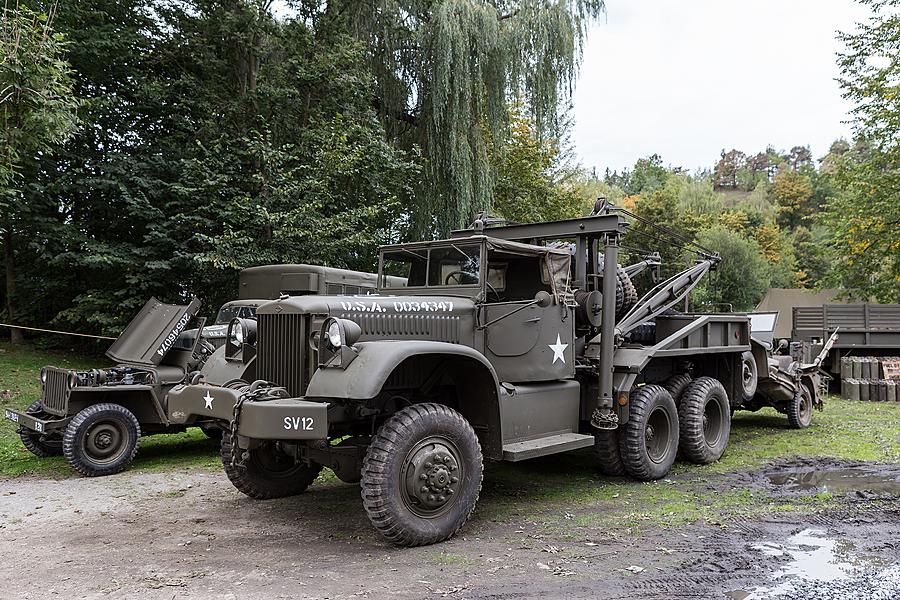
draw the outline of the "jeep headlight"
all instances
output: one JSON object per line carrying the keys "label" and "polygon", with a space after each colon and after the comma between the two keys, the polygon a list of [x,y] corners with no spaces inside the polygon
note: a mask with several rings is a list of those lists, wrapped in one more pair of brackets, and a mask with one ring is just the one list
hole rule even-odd
{"label": "jeep headlight", "polygon": [[39,374],[39,379],[41,386],[44,386],[46,382],[47,378],[47,371],[46,367],[42,367]]}

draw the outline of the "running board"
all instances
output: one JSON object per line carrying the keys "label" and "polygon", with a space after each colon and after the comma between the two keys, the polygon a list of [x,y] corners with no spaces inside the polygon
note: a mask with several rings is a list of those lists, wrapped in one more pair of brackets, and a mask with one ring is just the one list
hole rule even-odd
{"label": "running board", "polygon": [[591,446],[594,444],[594,436],[575,433],[564,433],[537,439],[507,444],[503,445],[503,460],[514,462]]}

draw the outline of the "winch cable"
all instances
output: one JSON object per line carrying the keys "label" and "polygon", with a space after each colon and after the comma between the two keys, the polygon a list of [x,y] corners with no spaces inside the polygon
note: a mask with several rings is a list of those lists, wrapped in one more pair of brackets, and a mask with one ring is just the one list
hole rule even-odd
{"label": "winch cable", "polygon": [[691,246],[695,248],[694,252],[701,254],[707,259],[717,254],[713,251],[697,243],[696,241],[680,232],[667,226],[661,225],[621,207],[609,206],[610,211],[618,212],[634,219],[668,236],[681,240],[685,249]]}
{"label": "winch cable", "polygon": [[0,323],[0,327],[33,331],[47,333],[62,335],[74,336],[90,338],[101,340],[116,340],[117,338],[113,337],[79,333],[54,330],[39,328],[15,325],[4,323]]}

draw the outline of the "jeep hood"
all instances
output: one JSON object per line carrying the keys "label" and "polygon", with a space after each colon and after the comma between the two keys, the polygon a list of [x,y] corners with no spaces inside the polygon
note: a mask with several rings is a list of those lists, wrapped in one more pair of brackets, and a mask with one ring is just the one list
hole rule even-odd
{"label": "jeep hood", "polygon": [[202,304],[196,297],[187,305],[175,305],[165,304],[152,297],[133,319],[106,352],[106,356],[118,363],[129,363],[152,366],[157,366],[173,346],[191,318],[195,316]]}

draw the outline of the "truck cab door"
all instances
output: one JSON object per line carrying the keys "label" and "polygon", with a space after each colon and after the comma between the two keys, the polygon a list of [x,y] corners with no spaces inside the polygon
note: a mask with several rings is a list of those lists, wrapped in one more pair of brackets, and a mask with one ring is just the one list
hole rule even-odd
{"label": "truck cab door", "polygon": [[540,261],[537,257],[509,257],[504,260],[496,256],[489,262],[485,302],[480,305],[479,322],[484,331],[484,354],[493,365],[500,380],[513,383],[557,380],[574,377],[574,316],[571,308],[552,299],[545,307],[534,301],[538,292],[550,292],[549,283],[542,280]]}

